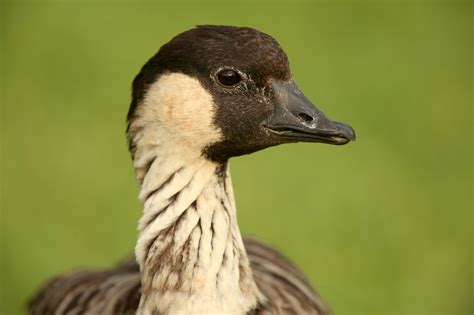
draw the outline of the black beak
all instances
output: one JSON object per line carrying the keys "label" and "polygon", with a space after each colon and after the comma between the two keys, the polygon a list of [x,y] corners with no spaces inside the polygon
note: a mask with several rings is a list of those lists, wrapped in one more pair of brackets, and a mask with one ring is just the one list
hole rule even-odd
{"label": "black beak", "polygon": [[274,108],[272,115],[262,124],[268,131],[285,141],[292,142],[318,142],[338,145],[342,145],[355,140],[355,133],[353,129],[350,125],[331,120],[326,116],[309,101],[299,89],[293,80],[284,82],[280,81],[273,81],[271,85]]}

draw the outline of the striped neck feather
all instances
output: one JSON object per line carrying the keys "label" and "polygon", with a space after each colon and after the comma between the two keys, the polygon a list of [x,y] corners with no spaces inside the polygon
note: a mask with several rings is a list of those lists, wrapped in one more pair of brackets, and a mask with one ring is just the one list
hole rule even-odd
{"label": "striped neck feather", "polygon": [[165,158],[149,154],[141,159],[136,156],[134,163],[138,179],[141,183],[140,198],[144,204],[144,212],[139,224],[139,236],[136,247],[136,257],[141,269],[142,279],[142,295],[138,314],[150,314],[156,312],[163,314],[244,314],[256,308],[257,303],[264,300],[254,281],[237,222],[235,205],[230,176],[227,167],[223,168],[201,157],[195,158],[183,155],[178,158]]}

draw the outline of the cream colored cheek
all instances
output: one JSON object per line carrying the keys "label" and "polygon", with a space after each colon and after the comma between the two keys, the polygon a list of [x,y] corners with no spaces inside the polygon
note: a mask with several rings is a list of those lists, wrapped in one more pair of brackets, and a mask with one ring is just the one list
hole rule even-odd
{"label": "cream colored cheek", "polygon": [[220,130],[213,124],[213,120],[216,109],[211,95],[200,83],[197,79],[178,73],[174,73],[164,75],[150,87],[149,91],[145,97],[142,117],[150,117],[155,120],[156,125],[155,127],[167,132],[174,138],[179,138],[187,143],[191,143],[202,146],[211,144],[219,141],[222,137]]}
{"label": "cream colored cheek", "polygon": [[[198,132],[202,134],[207,132],[212,133],[216,132],[212,126],[212,121],[211,117],[202,117],[207,115],[206,113],[215,109],[211,108],[206,108],[202,103],[192,99],[185,99],[180,101],[180,106],[170,105],[167,109],[166,121],[172,125],[172,129],[178,129],[182,132]],[[203,108],[200,110],[201,105]]]}

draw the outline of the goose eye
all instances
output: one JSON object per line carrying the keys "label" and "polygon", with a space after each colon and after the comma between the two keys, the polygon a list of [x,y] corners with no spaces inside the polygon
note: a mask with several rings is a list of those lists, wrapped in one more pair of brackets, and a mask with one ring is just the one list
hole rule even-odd
{"label": "goose eye", "polygon": [[220,84],[221,84],[227,87],[230,87],[235,85],[241,81],[241,76],[235,71],[231,69],[224,69],[217,74],[217,78]]}

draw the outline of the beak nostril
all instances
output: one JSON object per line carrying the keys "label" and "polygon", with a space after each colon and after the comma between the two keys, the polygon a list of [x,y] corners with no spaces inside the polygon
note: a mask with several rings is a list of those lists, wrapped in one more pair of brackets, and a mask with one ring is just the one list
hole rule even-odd
{"label": "beak nostril", "polygon": [[314,121],[314,118],[311,116],[305,113],[299,113],[298,116],[303,122],[310,123]]}

